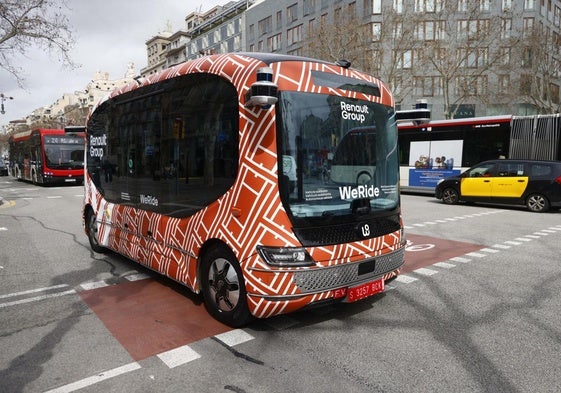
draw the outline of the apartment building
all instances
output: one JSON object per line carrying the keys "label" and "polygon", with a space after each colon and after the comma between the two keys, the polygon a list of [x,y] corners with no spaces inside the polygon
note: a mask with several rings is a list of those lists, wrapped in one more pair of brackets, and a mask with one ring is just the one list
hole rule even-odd
{"label": "apartment building", "polygon": [[217,6],[203,14],[189,15],[186,19],[192,22],[188,29],[190,39],[186,46],[186,58],[191,59],[196,58],[208,54],[238,52],[246,50],[245,43],[243,38],[245,25],[245,12],[250,5],[255,2],[251,0],[241,0],[237,1],[231,1],[222,6]]}
{"label": "apartment building", "polygon": [[336,53],[344,57],[350,54],[352,66],[376,75],[388,83],[394,92],[398,109],[410,109],[421,99],[428,103],[433,119],[470,117],[504,114],[524,115],[560,112],[561,60],[561,0],[458,0],[453,2],[441,0],[238,0],[215,7],[205,13],[195,12],[186,16],[186,30],[165,36],[160,34],[147,41],[148,67],[142,70],[142,74],[207,54],[246,51],[269,52],[314,57],[330,61],[338,60]]}
{"label": "apartment building", "polygon": [[[557,0],[501,0],[494,2],[487,0],[459,0],[455,2],[440,0],[263,0],[256,3],[246,11],[246,44],[249,51],[263,51],[317,57],[332,60],[328,51],[317,53],[317,48],[323,45],[331,50],[339,35],[352,34],[353,25],[345,25],[345,19],[362,31],[363,38],[360,44],[366,56],[354,66],[375,74],[390,84],[395,93],[398,107],[409,110],[420,99],[428,101],[434,119],[469,117],[502,114],[527,114],[559,112],[561,76],[560,69],[560,30],[561,2]],[[315,41],[316,52],[311,50]]]}

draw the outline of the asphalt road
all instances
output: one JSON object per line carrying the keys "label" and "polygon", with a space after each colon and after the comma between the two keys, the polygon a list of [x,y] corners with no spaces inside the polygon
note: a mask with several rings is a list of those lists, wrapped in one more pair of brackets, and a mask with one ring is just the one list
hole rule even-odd
{"label": "asphalt road", "polygon": [[204,311],[197,296],[115,254],[95,254],[90,250],[81,222],[82,189],[78,187],[38,187],[0,177],[0,304],[0,392],[268,392],[561,392],[561,256],[561,211],[535,215],[523,209],[475,205],[445,206],[430,196],[402,195],[402,202],[406,231],[410,241],[404,273],[381,295],[356,303],[332,306],[255,322],[245,328],[233,330],[213,324]]}

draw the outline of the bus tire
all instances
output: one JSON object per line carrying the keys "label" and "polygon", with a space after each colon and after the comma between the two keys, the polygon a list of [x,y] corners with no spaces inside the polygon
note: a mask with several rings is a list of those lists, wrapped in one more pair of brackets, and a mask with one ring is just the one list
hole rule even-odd
{"label": "bus tire", "polygon": [[86,231],[90,245],[91,249],[95,252],[100,253],[104,253],[108,251],[105,247],[101,246],[98,240],[98,229],[95,215],[91,209],[89,209],[86,215],[85,225]]}
{"label": "bus tire", "polygon": [[442,199],[443,203],[451,205],[458,203],[459,199],[459,195],[457,191],[453,188],[446,188],[442,193]]}
{"label": "bus tire", "polygon": [[201,275],[201,286],[205,307],[210,315],[219,321],[231,327],[240,327],[245,325],[251,321],[252,317],[249,311],[247,303],[247,294],[243,274],[235,256],[229,248],[221,243],[210,247],[202,256]]}
{"label": "bus tire", "polygon": [[535,193],[528,196],[526,200],[526,206],[530,211],[540,213],[545,212],[549,210],[549,203],[548,199],[544,196],[540,194]]}

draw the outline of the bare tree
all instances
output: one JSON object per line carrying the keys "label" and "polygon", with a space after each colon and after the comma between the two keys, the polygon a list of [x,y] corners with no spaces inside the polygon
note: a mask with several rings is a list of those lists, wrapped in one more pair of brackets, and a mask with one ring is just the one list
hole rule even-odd
{"label": "bare tree", "polygon": [[521,45],[520,45],[515,57],[517,60],[516,64],[519,69],[520,80],[519,85],[521,89],[516,91],[520,96],[535,107],[539,113],[561,113],[560,92],[561,60],[561,43],[558,35],[554,35],[549,31],[538,28],[535,28],[531,31],[527,32]]}
{"label": "bare tree", "polygon": [[[420,65],[424,75],[436,75],[439,79],[441,92],[444,98],[444,117],[453,118],[460,107],[466,100],[477,100],[483,103],[495,102],[497,88],[489,85],[498,83],[499,79],[496,75],[509,71],[510,63],[505,62],[505,56],[520,42],[516,35],[505,37],[505,32],[509,31],[510,10],[499,14],[493,14],[481,7],[490,3],[467,0],[469,1],[443,3],[443,8],[435,11],[430,20],[421,20],[418,25],[418,33],[430,31],[431,37],[418,37],[426,40]],[[458,6],[463,8],[459,13]],[[427,23],[431,24],[428,30]]]}
{"label": "bare tree", "polygon": [[372,32],[370,62],[373,73],[389,84],[397,103],[401,103],[405,97],[411,94],[414,84],[411,66],[412,54],[422,47],[423,43],[415,38],[415,29],[418,16],[414,12],[412,5],[404,5],[402,9],[397,9],[391,4],[383,9],[383,21],[379,23],[373,23],[369,26]]}
{"label": "bare tree", "polygon": [[49,0],[1,0],[0,5],[0,67],[14,76],[20,86],[24,85],[24,79],[21,68],[14,65],[13,59],[21,55],[25,56],[28,50],[34,46],[44,49],[50,53],[56,53],[63,64],[71,67],[75,66],[69,55],[70,50],[75,43],[69,26],[69,22],[63,11],[66,6],[64,0],[55,1]]}
{"label": "bare tree", "polygon": [[345,60],[350,61],[354,68],[359,68],[367,71],[368,66],[364,55],[369,46],[370,38],[365,30],[365,26],[354,14],[350,14],[338,12],[330,18],[326,15],[318,21],[316,26],[311,30],[309,30],[304,38],[304,50],[306,55],[327,61],[334,62],[340,60]]}
{"label": "bare tree", "polygon": [[397,11],[390,5],[384,9],[382,22],[372,22],[369,17],[366,21],[360,19],[355,13],[347,12],[336,12],[330,16],[324,16],[313,29],[308,31],[304,39],[304,50],[306,55],[328,61],[335,61],[343,59],[350,61],[353,67],[378,77],[388,84],[398,103],[412,90],[412,76],[404,62],[410,52],[422,44],[415,40],[413,32],[415,16],[411,8],[407,8]]}

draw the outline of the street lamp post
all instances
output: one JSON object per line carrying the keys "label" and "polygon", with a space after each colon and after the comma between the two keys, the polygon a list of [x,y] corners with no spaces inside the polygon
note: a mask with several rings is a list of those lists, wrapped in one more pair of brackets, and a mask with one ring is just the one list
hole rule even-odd
{"label": "street lamp post", "polygon": [[14,98],[10,96],[6,96],[2,93],[0,93],[0,101],[1,103],[0,108],[0,112],[1,114],[5,114],[5,110],[4,103],[6,100],[11,100]]}

